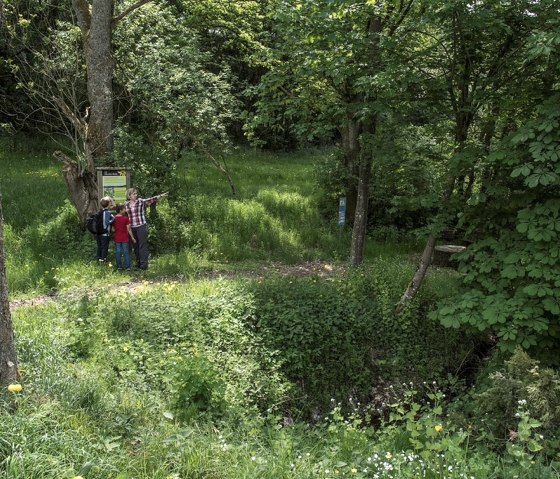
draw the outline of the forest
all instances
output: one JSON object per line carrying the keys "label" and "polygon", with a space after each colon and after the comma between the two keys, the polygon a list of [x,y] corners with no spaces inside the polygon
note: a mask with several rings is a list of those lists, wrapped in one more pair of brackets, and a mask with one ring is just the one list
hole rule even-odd
{"label": "forest", "polygon": [[[0,0],[0,476],[8,478],[168,479],[255,478],[560,478],[560,6],[551,0]],[[141,197],[170,193],[147,210],[150,269],[118,272],[112,244],[107,264],[95,261],[95,238],[84,226],[100,203],[99,168],[127,168]]]}

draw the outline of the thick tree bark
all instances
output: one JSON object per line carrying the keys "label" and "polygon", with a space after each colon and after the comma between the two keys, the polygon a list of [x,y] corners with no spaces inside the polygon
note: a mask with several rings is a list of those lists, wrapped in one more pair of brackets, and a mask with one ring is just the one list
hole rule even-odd
{"label": "thick tree bark", "polygon": [[67,187],[71,201],[78,213],[81,224],[85,225],[88,215],[99,209],[99,200],[98,195],[97,180],[94,168],[81,168],[77,162],[70,158],[60,151],[56,151],[53,156],[62,163],[62,171]]}
{"label": "thick tree bark", "polygon": [[91,6],[86,0],[73,0],[72,4],[77,17],[82,36],[82,40],[86,62],[87,76],[87,88],[90,107],[86,133],[84,140],[87,144],[94,160],[112,151],[113,137],[113,94],[112,85],[114,65],[111,50],[113,11],[113,0],[92,0]]}
{"label": "thick tree bark", "polygon": [[5,386],[18,382],[19,378],[17,357],[15,344],[15,340],[11,318],[7,287],[5,259],[4,253],[2,199],[0,195],[0,385]]}
{"label": "thick tree bark", "polygon": [[346,195],[346,217],[345,215],[346,224],[352,225],[355,217],[358,198],[358,183],[359,171],[358,160],[360,153],[360,145],[359,141],[360,127],[357,121],[349,118],[347,123],[339,129],[342,139],[342,144],[344,156],[344,163],[348,173],[348,179]]}
{"label": "thick tree bark", "polygon": [[88,214],[99,209],[97,182],[95,167],[97,159],[112,151],[113,141],[113,96],[112,83],[114,67],[111,48],[113,16],[113,0],[92,0],[91,4],[86,0],[72,0],[72,4],[82,36],[82,42],[86,64],[87,90],[89,105],[83,118],[78,117],[77,112],[73,112],[59,104],[63,112],[73,123],[83,142],[83,158],[72,159],[58,151],[53,154],[63,165],[63,175],[68,188],[70,198],[78,213],[81,223],[85,224]]}
{"label": "thick tree bark", "polygon": [[352,238],[350,260],[351,267],[360,265],[363,261],[366,234],[367,230],[368,209],[369,195],[369,186],[372,164],[371,156],[369,152],[365,152],[360,160],[358,181],[357,198],[356,208],[352,233]]}
{"label": "thick tree bark", "polygon": [[113,0],[92,0],[92,7],[91,24],[87,41],[83,44],[86,57],[88,98],[91,106],[91,110],[88,125],[88,135],[87,139],[92,155],[96,159],[112,151],[113,139],[113,90],[112,86],[114,65],[111,48],[113,9]]}

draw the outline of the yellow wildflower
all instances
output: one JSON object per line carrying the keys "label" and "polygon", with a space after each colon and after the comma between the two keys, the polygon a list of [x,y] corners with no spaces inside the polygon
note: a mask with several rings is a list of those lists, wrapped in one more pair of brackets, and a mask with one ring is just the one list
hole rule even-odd
{"label": "yellow wildflower", "polygon": [[22,386],[19,384],[10,384],[7,389],[10,391],[10,392],[15,393],[22,391]]}
{"label": "yellow wildflower", "polygon": [[443,427],[441,424],[438,424],[434,426],[435,431],[438,433],[442,431]]}
{"label": "yellow wildflower", "polygon": [[356,468],[352,468],[351,471],[351,473],[355,474],[356,472],[357,474],[357,469]]}
{"label": "yellow wildflower", "polygon": [[389,452],[387,452],[385,456],[388,460],[392,459],[392,454]]}

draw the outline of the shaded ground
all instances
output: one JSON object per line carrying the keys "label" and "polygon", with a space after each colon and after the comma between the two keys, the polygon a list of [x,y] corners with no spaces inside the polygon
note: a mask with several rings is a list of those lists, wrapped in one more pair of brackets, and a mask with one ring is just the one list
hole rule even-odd
{"label": "shaded ground", "polygon": [[[257,270],[235,271],[211,270],[203,271],[195,276],[199,279],[213,279],[242,277],[252,279],[261,279],[273,276],[286,276],[301,277],[310,276],[327,277],[335,273],[343,271],[347,268],[347,264],[324,261],[309,261],[295,265],[273,264],[265,265]],[[57,294],[50,295],[40,295],[30,298],[15,299],[10,301],[10,310],[23,306],[31,306],[44,304],[57,298]],[[135,289],[140,285],[145,284],[146,278],[138,277],[125,282],[119,283],[121,286],[131,291]],[[161,278],[148,280],[148,282],[155,285],[164,283],[170,280],[176,281],[178,278]],[[85,288],[80,288],[80,294],[83,294]]]}

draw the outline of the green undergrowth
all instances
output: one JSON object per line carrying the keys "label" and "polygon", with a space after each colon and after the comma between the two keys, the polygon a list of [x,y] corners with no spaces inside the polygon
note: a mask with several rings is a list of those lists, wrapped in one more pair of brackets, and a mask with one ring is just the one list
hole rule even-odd
{"label": "green undergrowth", "polygon": [[341,476],[367,478],[535,478],[558,477],[554,468],[536,448],[542,443],[528,421],[520,448],[497,453],[476,443],[482,431],[468,428],[468,416],[451,420],[445,398],[451,388],[446,376],[457,368],[467,348],[465,336],[451,336],[425,318],[424,308],[441,293],[441,283],[433,280],[410,309],[398,320],[389,312],[399,289],[386,278],[400,278],[410,271],[397,261],[379,261],[371,268],[329,277],[247,279],[152,283],[146,281],[131,289],[116,287],[71,294],[41,306],[16,308],[14,315],[23,392],[10,395],[1,391],[0,472],[5,478],[71,478],[77,475],[89,478],[327,478]]}

